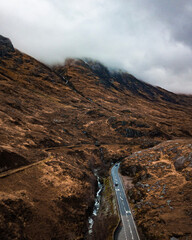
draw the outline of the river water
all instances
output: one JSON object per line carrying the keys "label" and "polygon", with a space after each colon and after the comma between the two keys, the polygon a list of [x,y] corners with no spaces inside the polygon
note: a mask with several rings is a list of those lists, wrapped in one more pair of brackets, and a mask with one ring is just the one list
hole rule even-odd
{"label": "river water", "polygon": [[100,178],[97,173],[96,170],[94,174],[96,176],[97,180],[98,187],[95,199],[95,201],[92,214],[89,218],[88,221],[89,225],[88,232],[90,235],[92,232],[93,225],[94,223],[94,219],[97,215],[100,207],[101,198],[101,194],[102,192],[103,186],[100,180]]}

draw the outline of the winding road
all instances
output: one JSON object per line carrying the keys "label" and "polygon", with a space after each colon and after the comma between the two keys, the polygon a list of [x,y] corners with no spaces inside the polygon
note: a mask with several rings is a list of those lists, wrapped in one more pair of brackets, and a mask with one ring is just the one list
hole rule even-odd
{"label": "winding road", "polygon": [[121,217],[122,225],[121,229],[119,231],[117,239],[120,240],[140,240],[137,230],[129,204],[127,200],[123,185],[121,179],[119,175],[118,168],[119,170],[120,163],[116,163],[112,168],[111,173],[115,189],[116,196],[119,208],[119,213]]}

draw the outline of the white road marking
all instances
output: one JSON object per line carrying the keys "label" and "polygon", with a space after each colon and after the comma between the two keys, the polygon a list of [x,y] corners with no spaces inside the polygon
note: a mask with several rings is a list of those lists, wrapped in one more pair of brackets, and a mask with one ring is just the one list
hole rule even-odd
{"label": "white road marking", "polygon": [[[125,226],[124,221],[122,221],[123,223],[123,227],[126,240],[128,240],[125,229]],[[123,220],[123,218],[121,219]]]}
{"label": "white road marking", "polygon": [[[114,182],[114,180],[120,184],[121,184],[122,191],[120,188],[114,190],[116,190],[117,199],[119,203],[119,208],[120,212],[121,212],[120,208],[121,209],[120,205],[122,204],[126,213],[125,216],[125,217],[127,220],[128,226],[129,224],[129,229],[130,229],[129,231],[131,235],[131,239],[134,240],[134,237],[132,229],[130,223],[130,221],[131,219],[135,228],[135,231],[137,235],[138,240],[140,240],[135,223],[132,215],[131,211],[126,211],[125,204],[126,202],[129,210],[130,208],[129,203],[128,203],[125,192],[124,188],[122,184],[122,182],[118,173],[118,168],[114,168],[116,169],[112,169],[112,173],[113,171],[114,175],[118,175],[114,177],[113,180]],[[127,237],[125,229],[125,224],[124,220],[125,220],[123,216],[121,215],[123,225],[124,229],[125,236],[126,240],[128,240]],[[121,193],[123,193],[125,199],[125,203],[124,203]],[[129,219],[128,212],[130,216],[131,214],[131,218],[129,221]],[[120,191],[120,193],[118,197],[117,191]],[[119,200],[121,199],[122,201]],[[113,175],[112,176],[113,178]]]}
{"label": "white road marking", "polygon": [[[134,240],[134,238],[133,233],[131,228],[129,219],[127,213],[126,215],[127,221],[129,226],[132,240]],[[126,210],[124,206],[125,211],[126,213]]]}
{"label": "white road marking", "polygon": [[[140,239],[138,234],[137,230],[134,219],[133,218],[132,214],[131,212],[132,221],[134,225],[138,239]],[[125,195],[126,196],[124,188],[122,184],[122,181],[120,179],[120,183],[122,187],[123,191]],[[128,205],[129,207],[129,203],[127,201]],[[130,207],[129,208],[130,210]]]}

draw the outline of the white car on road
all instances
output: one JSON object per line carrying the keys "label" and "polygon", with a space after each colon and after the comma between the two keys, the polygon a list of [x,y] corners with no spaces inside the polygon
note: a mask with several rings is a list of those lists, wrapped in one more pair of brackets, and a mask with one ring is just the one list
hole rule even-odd
{"label": "white car on road", "polygon": [[128,215],[131,215],[131,211],[126,211],[127,216]]}

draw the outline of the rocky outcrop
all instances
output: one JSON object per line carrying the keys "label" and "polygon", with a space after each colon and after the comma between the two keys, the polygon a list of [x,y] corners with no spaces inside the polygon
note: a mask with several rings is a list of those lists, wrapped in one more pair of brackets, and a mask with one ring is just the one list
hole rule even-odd
{"label": "rocky outcrop", "polygon": [[175,237],[181,240],[188,239],[192,239],[191,223],[192,201],[192,163],[191,165],[192,140],[176,140],[164,142],[152,148],[137,152],[124,160],[121,169],[122,174],[131,177],[135,186],[128,190],[128,196],[132,204],[138,225],[144,236],[143,239],[151,240],[155,239],[162,240],[169,240]]}
{"label": "rocky outcrop", "polygon": [[10,57],[11,55],[11,53],[15,52],[15,50],[11,42],[8,38],[4,37],[1,35],[0,36],[0,57]]}
{"label": "rocky outcrop", "polygon": [[192,152],[189,153],[188,152],[185,156],[181,156],[177,157],[175,161],[174,160],[174,165],[177,171],[178,170],[182,170],[188,167],[192,167]]}
{"label": "rocky outcrop", "polygon": [[0,149],[0,172],[6,171],[12,169],[19,168],[17,167],[23,166],[29,164],[29,160],[28,162],[27,159],[20,155],[16,153],[12,152],[9,151],[4,149]]}

